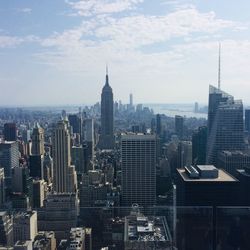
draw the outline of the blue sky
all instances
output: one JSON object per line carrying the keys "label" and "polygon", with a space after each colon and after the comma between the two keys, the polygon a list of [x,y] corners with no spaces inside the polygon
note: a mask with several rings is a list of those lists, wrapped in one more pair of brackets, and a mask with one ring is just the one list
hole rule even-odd
{"label": "blue sky", "polygon": [[105,77],[105,63],[109,65],[110,82],[113,89],[115,100],[121,100],[127,103],[130,91],[134,94],[135,103],[191,103],[197,101],[201,103],[207,103],[209,84],[217,85],[218,56],[218,42],[222,44],[222,58],[221,73],[222,89],[233,95],[238,99],[243,99],[244,103],[250,103],[250,18],[249,13],[250,1],[219,0],[190,1],[176,0],[62,0],[13,0],[0,2],[0,82],[1,92],[0,105],[31,105],[92,104],[100,100],[100,94]]}

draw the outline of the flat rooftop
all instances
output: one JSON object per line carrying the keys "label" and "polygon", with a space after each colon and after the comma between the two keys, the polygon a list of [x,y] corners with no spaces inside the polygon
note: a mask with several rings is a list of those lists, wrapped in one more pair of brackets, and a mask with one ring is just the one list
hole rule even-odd
{"label": "flat rooftop", "polygon": [[125,241],[153,241],[168,242],[172,239],[171,238],[166,220],[164,217],[160,216],[150,216],[148,217],[141,215],[138,216],[129,216],[125,217]]}
{"label": "flat rooftop", "polygon": [[149,134],[137,133],[122,133],[121,138],[121,140],[125,140],[123,141],[130,140],[155,140],[156,138],[157,137],[153,134]]}
{"label": "flat rooftop", "polygon": [[220,155],[225,156],[241,156],[250,157],[250,153],[249,151],[233,150],[224,150],[220,152]]}
{"label": "flat rooftop", "polygon": [[[194,179],[189,177],[185,170],[186,169],[177,169],[177,171],[180,175],[184,181],[189,182],[237,182],[238,180],[226,172],[222,169],[218,169],[218,178],[202,178]],[[205,167],[209,167],[209,165],[205,165]]]}
{"label": "flat rooftop", "polygon": [[210,171],[218,169],[213,165],[197,165],[197,169],[199,169],[205,171]]}

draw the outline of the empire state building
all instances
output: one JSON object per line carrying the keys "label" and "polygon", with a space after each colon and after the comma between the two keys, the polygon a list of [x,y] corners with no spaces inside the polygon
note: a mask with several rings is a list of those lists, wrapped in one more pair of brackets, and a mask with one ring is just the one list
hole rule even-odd
{"label": "empire state building", "polygon": [[102,90],[101,99],[101,132],[99,144],[99,148],[102,149],[113,149],[114,147],[114,123],[113,102],[113,94],[112,89],[109,84],[108,70],[106,68],[106,81],[104,86]]}

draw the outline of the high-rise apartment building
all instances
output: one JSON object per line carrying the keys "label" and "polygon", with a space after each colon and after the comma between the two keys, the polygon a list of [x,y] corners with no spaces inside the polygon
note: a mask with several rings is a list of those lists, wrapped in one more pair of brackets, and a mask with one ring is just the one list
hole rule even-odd
{"label": "high-rise apartment building", "polygon": [[4,135],[4,139],[7,141],[16,141],[17,139],[17,131],[16,124],[14,123],[5,123],[4,126],[4,132],[3,130]]}
{"label": "high-rise apartment building", "polygon": [[113,102],[113,94],[111,86],[109,85],[109,81],[108,72],[106,72],[106,81],[104,86],[102,90],[101,99],[101,131],[99,143],[99,148],[104,149],[113,149],[114,147],[114,123]]}
{"label": "high-rise apartment building", "polygon": [[53,171],[54,171],[53,176],[53,187],[54,191],[63,193],[64,192],[75,192],[75,191],[74,187],[75,183],[72,183],[72,177],[71,179],[72,173],[70,172],[74,171],[70,168],[71,164],[71,150],[70,137],[69,126],[68,121],[64,120],[62,120],[58,122],[54,131],[53,138],[53,158],[54,162]]}
{"label": "high-rise apartment building", "polygon": [[5,177],[8,179],[11,178],[11,169],[19,166],[19,157],[18,142],[10,141],[6,141],[2,143],[0,143],[0,167],[4,168]]}
{"label": "high-rise apartment building", "polygon": [[208,120],[208,129],[207,152],[207,156],[206,163],[211,164],[217,165],[218,153],[223,150],[242,150],[244,147],[244,139],[243,116],[243,106],[241,100],[237,101],[231,96],[217,88],[210,86],[209,95]]}
{"label": "high-rise apartment building", "polygon": [[175,118],[175,132],[180,140],[184,139],[183,138],[184,124],[184,118],[182,116],[176,115]]}
{"label": "high-rise apartment building", "polygon": [[122,202],[123,206],[130,206],[135,203],[139,204],[140,206],[149,207],[156,204],[156,135],[132,134],[123,134],[121,137],[121,149],[122,171]]}

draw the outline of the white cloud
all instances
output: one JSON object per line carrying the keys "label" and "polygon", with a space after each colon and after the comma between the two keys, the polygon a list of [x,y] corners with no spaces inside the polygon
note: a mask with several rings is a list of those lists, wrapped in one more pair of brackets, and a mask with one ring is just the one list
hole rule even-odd
{"label": "white cloud", "polygon": [[103,1],[97,0],[82,0],[77,2],[65,1],[72,6],[72,10],[77,11],[70,15],[90,16],[98,14],[106,14],[117,13],[122,12],[126,10],[130,10],[134,8],[138,4],[144,1],[142,0],[101,0]]}
{"label": "white cloud", "polygon": [[30,8],[26,8],[28,7],[24,8],[18,9],[18,12],[27,13],[31,13],[32,11],[32,9]]}
{"label": "white cloud", "polygon": [[4,35],[0,35],[0,48],[10,48],[17,47],[19,45],[23,43],[29,43],[36,42],[40,41],[40,38],[36,36],[32,35],[29,35],[24,37],[20,37]]}
{"label": "white cloud", "polygon": [[231,28],[235,26],[235,23],[231,21],[219,19],[216,17],[214,12],[205,13],[201,13],[192,7],[191,9],[179,10],[163,16],[152,16],[140,15],[116,19],[112,18],[108,25],[100,27],[96,30],[96,36],[99,38],[107,38],[120,45],[130,48],[138,47],[159,42],[164,42],[176,37],[183,37],[196,32],[201,32],[211,34],[219,30],[227,28]]}
{"label": "white cloud", "polygon": [[23,40],[22,38],[21,38],[9,36],[0,36],[0,48],[6,48],[15,47],[24,41]]}
{"label": "white cloud", "polygon": [[[87,58],[102,58],[104,60],[124,61],[127,56],[132,55],[144,54],[139,50],[144,46],[150,46],[159,43],[166,43],[174,38],[187,38],[191,40],[194,33],[199,33],[200,36],[209,37],[215,36],[217,31],[237,27],[238,24],[231,21],[217,18],[214,12],[202,13],[193,7],[182,10],[178,10],[162,16],[138,15],[117,18],[105,16],[97,16],[94,18],[90,18],[77,27],[65,31],[61,33],[56,33],[49,37],[41,41],[41,45],[48,48],[53,46],[53,51],[44,57],[41,55],[45,60],[53,60],[53,65],[58,55],[58,65],[66,64],[66,69],[79,68],[76,64]],[[68,62],[72,62],[71,67],[68,66]],[[80,62],[80,68],[84,67]],[[172,47],[167,46],[169,51]],[[58,49],[55,54],[54,48]]]}

